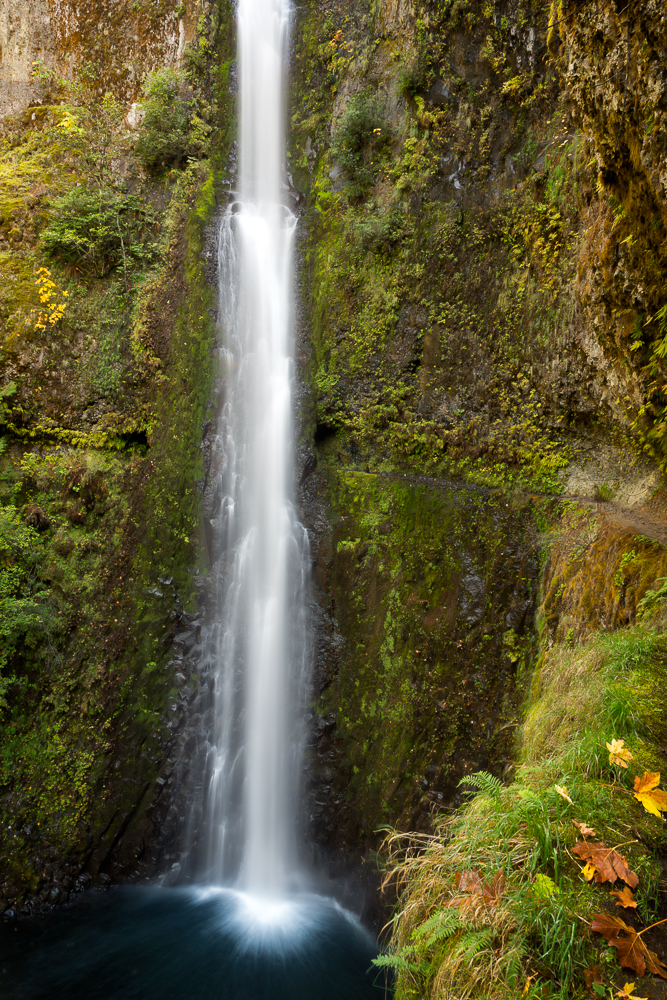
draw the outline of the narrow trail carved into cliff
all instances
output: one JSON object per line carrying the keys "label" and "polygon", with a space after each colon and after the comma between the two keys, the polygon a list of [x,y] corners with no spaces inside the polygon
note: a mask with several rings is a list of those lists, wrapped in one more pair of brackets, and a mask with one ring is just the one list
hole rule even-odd
{"label": "narrow trail carved into cliff", "polygon": [[661,519],[645,507],[635,508],[626,507],[612,501],[604,502],[582,501],[600,513],[609,521],[618,526],[631,529],[651,540],[667,546],[667,520]]}
{"label": "narrow trail carved into cliff", "polygon": [[[521,495],[530,498],[551,499],[555,501],[564,500],[577,503],[587,507],[593,512],[600,514],[617,526],[631,529],[660,544],[667,546],[667,501],[660,492],[646,504],[635,507],[626,506],[614,501],[597,501],[579,494],[552,494],[527,491]],[[496,487],[490,487],[461,480],[451,480],[444,477],[395,473],[357,469],[351,467],[343,471],[427,486],[451,492],[471,492],[491,497],[501,495],[503,490]]]}

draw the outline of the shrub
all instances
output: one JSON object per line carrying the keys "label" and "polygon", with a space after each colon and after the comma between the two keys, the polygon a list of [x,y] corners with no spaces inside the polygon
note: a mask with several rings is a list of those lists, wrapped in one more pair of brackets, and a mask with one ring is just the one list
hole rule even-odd
{"label": "shrub", "polygon": [[143,116],[135,146],[135,152],[143,166],[149,173],[156,174],[171,166],[178,166],[185,158],[199,156],[206,149],[206,142],[210,129],[196,113],[196,103],[188,87],[185,72],[173,69],[164,69],[149,74],[144,84],[145,99],[141,106]]}
{"label": "shrub", "polygon": [[85,271],[103,276],[113,269],[122,267],[126,270],[133,260],[144,259],[152,255],[152,245],[143,234],[152,221],[150,209],[136,196],[129,196],[109,188],[91,190],[85,187],[76,187],[54,203],[55,215],[42,233],[42,245],[48,254],[63,261],[77,264]]}
{"label": "shrub", "polygon": [[350,198],[361,197],[373,183],[379,168],[382,155],[388,147],[391,137],[391,132],[378,98],[365,93],[359,93],[351,99],[336,126],[333,137],[332,150],[334,156],[344,170],[348,183],[348,194]]}

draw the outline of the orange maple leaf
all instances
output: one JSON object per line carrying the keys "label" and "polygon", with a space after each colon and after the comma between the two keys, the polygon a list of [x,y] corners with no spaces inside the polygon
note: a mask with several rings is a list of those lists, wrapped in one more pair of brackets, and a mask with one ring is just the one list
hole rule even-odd
{"label": "orange maple leaf", "polygon": [[637,875],[629,869],[625,858],[619,854],[615,848],[609,848],[601,842],[592,842],[582,841],[575,844],[571,851],[587,863],[582,873],[589,882],[594,875],[596,883],[608,881],[614,884],[619,876],[632,888],[636,887],[639,880]]}
{"label": "orange maple leaf", "polygon": [[667,966],[660,961],[655,953],[650,951],[644,943],[640,935],[648,928],[638,934],[634,929],[630,927],[620,918],[604,913],[593,914],[591,929],[601,934],[616,951],[619,962],[622,966],[633,969],[638,975],[643,976],[647,968],[652,973],[667,980]]}
{"label": "orange maple leaf", "polygon": [[660,783],[661,775],[659,772],[644,772],[641,780],[637,775],[634,780],[634,796],[644,807],[650,814],[660,817],[661,812],[667,810],[667,793],[655,787]]}
{"label": "orange maple leaf", "polygon": [[612,895],[617,896],[617,901],[615,905],[625,908],[637,908],[637,903],[632,893],[631,889],[626,886],[622,889],[618,890],[619,889],[612,890]]}
{"label": "orange maple leaf", "polygon": [[572,822],[575,827],[577,827],[584,838],[588,836],[595,836],[596,834],[595,830],[584,823],[581,823],[573,819]]}
{"label": "orange maple leaf", "polygon": [[478,910],[482,906],[492,906],[496,904],[505,891],[507,881],[501,871],[497,872],[490,881],[483,882],[479,872],[471,869],[460,873],[455,873],[455,879],[458,890],[461,894],[448,901],[445,905],[453,908]]}

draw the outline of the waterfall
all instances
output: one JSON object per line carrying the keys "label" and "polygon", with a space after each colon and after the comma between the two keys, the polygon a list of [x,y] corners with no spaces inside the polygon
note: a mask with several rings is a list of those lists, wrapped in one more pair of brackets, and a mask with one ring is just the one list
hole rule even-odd
{"label": "waterfall", "polygon": [[240,0],[238,10],[240,81],[240,180],[238,194],[224,213],[219,232],[219,298],[224,345],[221,354],[224,400],[217,427],[216,450],[219,475],[219,512],[214,524],[221,554],[216,566],[217,616],[214,632],[215,668],[215,727],[209,756],[210,782],[208,792],[209,878],[227,882],[239,876],[243,889],[262,896],[282,894],[288,889],[295,862],[291,854],[300,756],[298,707],[301,702],[307,657],[304,593],[307,573],[307,535],[297,519],[290,499],[293,482],[291,319],[292,243],[297,220],[281,199],[283,159],[283,82],[290,14],[289,0]]}

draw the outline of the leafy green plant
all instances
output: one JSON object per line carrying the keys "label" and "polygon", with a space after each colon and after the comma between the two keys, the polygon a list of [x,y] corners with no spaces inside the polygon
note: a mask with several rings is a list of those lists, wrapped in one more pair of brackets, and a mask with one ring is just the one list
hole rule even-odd
{"label": "leafy green plant", "polygon": [[351,199],[361,197],[372,184],[380,166],[379,160],[391,141],[391,131],[378,98],[366,92],[360,92],[350,100],[336,126],[332,143],[332,153],[343,169],[348,181],[348,194]]}
{"label": "leafy green plant", "polygon": [[134,195],[126,195],[109,187],[91,189],[82,186],[73,188],[70,192],[55,201],[53,217],[42,233],[42,245],[49,255],[65,262],[75,263],[85,271],[103,278],[111,269],[122,268],[126,273],[134,261],[143,261],[152,257],[154,250],[148,235],[153,218],[150,207]]}
{"label": "leafy green plant", "polygon": [[143,115],[135,145],[135,152],[143,166],[149,173],[156,174],[171,166],[177,166],[189,157],[196,157],[204,153],[210,128],[197,113],[197,103],[188,85],[186,74],[182,70],[164,69],[149,74],[144,84],[144,100],[141,106]]}
{"label": "leafy green plant", "polygon": [[498,797],[502,788],[502,783],[497,777],[487,772],[481,771],[467,776],[459,783],[459,787],[464,786],[470,786],[478,792],[493,797]]}
{"label": "leafy green plant", "polygon": [[398,83],[399,91],[405,96],[415,96],[418,92],[426,89],[432,77],[428,39],[428,34],[425,24],[421,19],[417,19],[416,26],[416,47],[413,57],[400,68],[398,74]]}
{"label": "leafy green plant", "polygon": [[[11,381],[0,388],[0,427],[7,422],[8,413],[7,400],[16,393],[17,387],[15,381]],[[3,439],[0,439],[0,454],[3,450],[2,443]]]}
{"label": "leafy green plant", "polygon": [[35,572],[39,559],[39,549],[36,529],[24,524],[15,505],[0,506],[0,711],[7,706],[6,694],[11,684],[18,680],[14,672],[3,676],[19,644],[33,645],[48,632],[54,624],[53,613],[47,602],[48,593],[38,581]]}
{"label": "leafy green plant", "polygon": [[660,578],[655,582],[661,585],[655,589],[651,589],[647,590],[643,598],[638,602],[637,609],[637,615],[640,620],[655,611],[667,598],[667,577]]}

